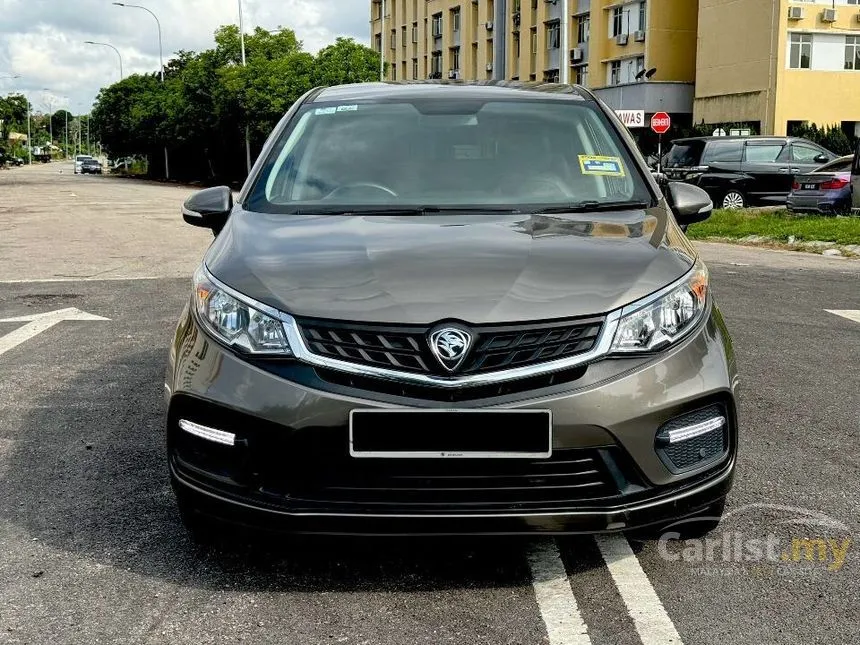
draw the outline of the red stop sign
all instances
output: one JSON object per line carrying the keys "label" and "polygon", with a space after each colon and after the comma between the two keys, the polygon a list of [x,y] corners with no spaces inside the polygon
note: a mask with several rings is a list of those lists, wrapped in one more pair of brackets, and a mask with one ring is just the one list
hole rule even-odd
{"label": "red stop sign", "polygon": [[651,129],[656,133],[661,135],[666,133],[670,129],[671,121],[669,114],[662,112],[658,112],[653,115],[651,119]]}

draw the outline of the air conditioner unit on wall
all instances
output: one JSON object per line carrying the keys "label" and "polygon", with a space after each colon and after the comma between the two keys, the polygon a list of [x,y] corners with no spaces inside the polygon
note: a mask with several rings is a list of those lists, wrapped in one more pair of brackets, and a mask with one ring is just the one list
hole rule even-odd
{"label": "air conditioner unit on wall", "polygon": [[838,13],[836,9],[825,9],[822,13],[822,21],[832,23],[837,21],[837,15]]}
{"label": "air conditioner unit on wall", "polygon": [[485,25],[485,26],[488,31],[492,31],[494,27],[494,23],[491,21],[487,21]]}
{"label": "air conditioner unit on wall", "polygon": [[448,78],[451,79],[459,79],[459,70],[451,69],[448,74]]}
{"label": "air conditioner unit on wall", "polygon": [[625,46],[628,44],[629,36],[628,34],[620,34],[616,36],[616,44],[621,46]]}
{"label": "air conditioner unit on wall", "polygon": [[791,20],[800,20],[804,18],[804,7],[789,7],[788,18]]}
{"label": "air conditioner unit on wall", "polygon": [[646,32],[644,31],[636,31],[634,34],[634,40],[637,42],[644,42],[646,38]]}
{"label": "air conditioner unit on wall", "polygon": [[490,72],[493,71],[493,63],[491,62],[486,64],[486,71]]}
{"label": "air conditioner unit on wall", "polygon": [[584,56],[584,52],[583,48],[578,47],[571,50],[570,55],[571,61],[575,63],[583,60]]}

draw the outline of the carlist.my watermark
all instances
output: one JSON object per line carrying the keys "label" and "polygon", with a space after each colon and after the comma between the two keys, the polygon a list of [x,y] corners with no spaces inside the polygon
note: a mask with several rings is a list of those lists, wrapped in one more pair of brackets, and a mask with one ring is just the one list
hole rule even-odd
{"label": "carlist.my watermark", "polygon": [[[850,558],[854,541],[850,529],[845,524],[822,513],[801,508],[769,504],[752,504],[735,509],[724,515],[717,529],[704,537],[687,537],[696,523],[711,518],[694,518],[673,523],[658,539],[657,548],[660,557],[669,562],[682,562],[693,565],[693,573],[700,575],[727,576],[761,572],[765,567],[779,575],[791,576],[797,574],[838,573]],[[781,517],[770,522],[756,521],[757,528],[733,529],[742,517],[751,513]]]}

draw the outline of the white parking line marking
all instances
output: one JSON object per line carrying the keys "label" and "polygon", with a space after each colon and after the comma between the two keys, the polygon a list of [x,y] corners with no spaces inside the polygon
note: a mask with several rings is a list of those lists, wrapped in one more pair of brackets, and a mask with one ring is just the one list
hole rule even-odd
{"label": "white parking line marking", "polygon": [[[110,276],[106,277],[66,277],[44,278],[4,280],[0,280],[0,284],[18,284],[64,282],[84,282],[107,281],[122,281],[145,280],[157,280],[161,278],[153,276],[133,276],[129,277],[117,276]],[[176,278],[182,276],[172,276]]]}
{"label": "white parking line marking", "polygon": [[5,335],[0,338],[0,355],[10,350],[31,338],[49,329],[60,322],[67,320],[105,321],[110,319],[84,312],[76,308],[72,307],[39,314],[32,314],[13,318],[0,319],[0,323],[19,322],[29,323]]}
{"label": "white parking line marking", "polygon": [[843,317],[850,320],[860,323],[860,310],[824,310],[832,314]]}
{"label": "white parking line marking", "polygon": [[587,633],[587,627],[582,618],[555,540],[548,538],[535,541],[530,547],[528,557],[536,599],[547,630],[550,645],[590,645],[591,640]]}
{"label": "white parking line marking", "polygon": [[682,641],[678,633],[625,537],[621,535],[599,535],[595,539],[612,578],[634,623],[643,645],[682,645]]}

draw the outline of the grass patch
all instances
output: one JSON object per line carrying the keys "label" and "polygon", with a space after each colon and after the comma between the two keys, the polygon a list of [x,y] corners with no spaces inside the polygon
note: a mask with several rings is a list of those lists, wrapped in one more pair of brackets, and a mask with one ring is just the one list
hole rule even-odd
{"label": "grass patch", "polygon": [[717,209],[708,220],[690,226],[687,235],[693,239],[721,238],[739,239],[749,236],[760,236],[787,243],[792,235],[796,242],[822,241],[848,245],[860,244],[860,217],[838,217],[814,215],[806,216],[793,215],[784,210],[762,212],[753,210],[735,210]]}

